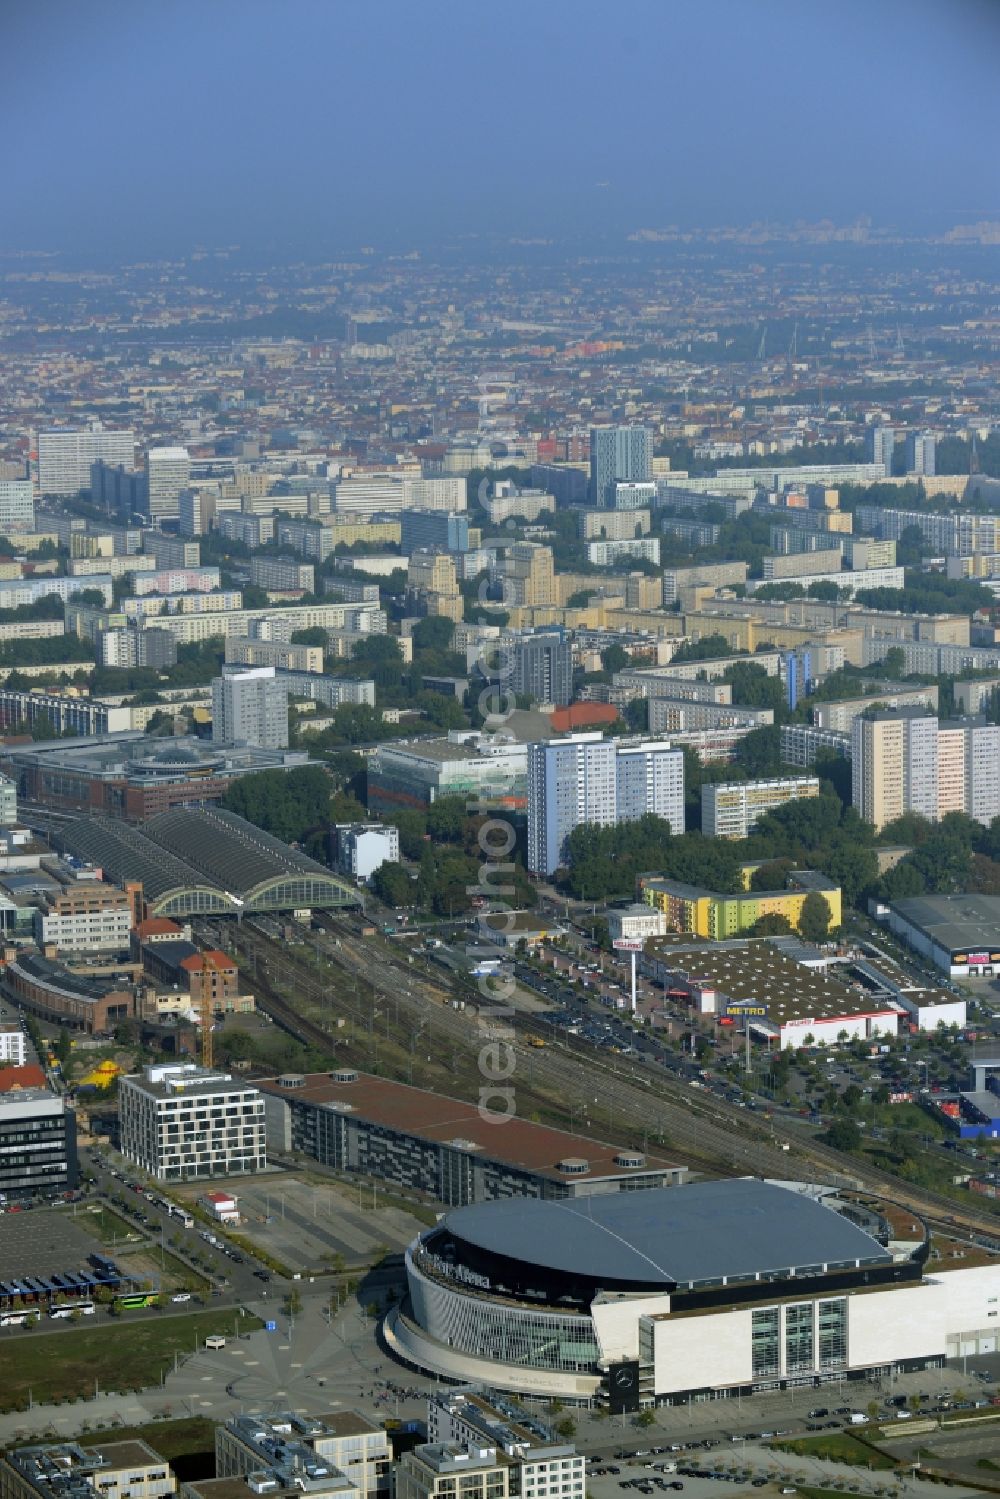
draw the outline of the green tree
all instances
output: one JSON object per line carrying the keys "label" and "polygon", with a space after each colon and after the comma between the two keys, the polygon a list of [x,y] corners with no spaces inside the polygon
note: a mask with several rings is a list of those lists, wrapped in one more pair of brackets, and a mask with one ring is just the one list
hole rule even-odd
{"label": "green tree", "polygon": [[387,904],[397,909],[413,906],[418,893],[414,882],[401,866],[395,863],[385,862],[377,869],[372,878],[372,884],[376,894]]}
{"label": "green tree", "polygon": [[793,933],[793,928],[787,917],[778,912],[768,912],[759,917],[748,929],[747,935],[754,937],[764,937],[774,935],[788,935]]}
{"label": "green tree", "polygon": [[830,907],[825,897],[817,891],[811,891],[805,896],[799,918],[799,930],[804,940],[816,943],[826,942],[828,936],[831,917]]}
{"label": "green tree", "polygon": [[861,1131],[853,1120],[839,1116],[831,1123],[824,1136],[826,1143],[836,1149],[846,1152],[855,1152],[860,1149],[862,1141]]}

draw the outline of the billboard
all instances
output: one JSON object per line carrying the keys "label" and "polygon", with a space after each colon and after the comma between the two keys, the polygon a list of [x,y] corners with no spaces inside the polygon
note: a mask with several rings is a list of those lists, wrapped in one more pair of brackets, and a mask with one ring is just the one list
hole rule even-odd
{"label": "billboard", "polygon": [[640,1408],[639,1373],[639,1364],[637,1360],[627,1360],[609,1365],[608,1372],[609,1408],[610,1415],[637,1412]]}
{"label": "billboard", "polygon": [[641,953],[644,949],[644,940],[637,938],[623,938],[613,939],[613,946],[616,951],[632,952]]}

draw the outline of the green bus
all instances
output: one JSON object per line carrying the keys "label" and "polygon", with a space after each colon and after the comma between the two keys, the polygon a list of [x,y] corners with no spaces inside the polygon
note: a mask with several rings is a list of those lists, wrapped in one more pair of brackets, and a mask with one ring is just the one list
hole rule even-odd
{"label": "green bus", "polygon": [[158,1303],[158,1294],[153,1292],[143,1292],[128,1295],[118,1298],[117,1304],[122,1310],[145,1308]]}

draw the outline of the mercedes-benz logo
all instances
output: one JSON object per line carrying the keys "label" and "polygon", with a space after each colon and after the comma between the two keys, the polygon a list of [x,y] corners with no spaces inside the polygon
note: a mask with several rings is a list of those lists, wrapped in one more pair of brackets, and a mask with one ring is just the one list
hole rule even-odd
{"label": "mercedes-benz logo", "polygon": [[634,1375],[632,1370],[623,1368],[616,1371],[615,1376],[615,1385],[619,1388],[625,1389],[630,1388],[634,1381]]}

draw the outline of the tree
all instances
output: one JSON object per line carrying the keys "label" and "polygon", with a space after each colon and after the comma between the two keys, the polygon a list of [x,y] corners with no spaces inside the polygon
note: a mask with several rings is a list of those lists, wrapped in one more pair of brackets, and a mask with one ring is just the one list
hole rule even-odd
{"label": "tree", "polygon": [[417,894],[415,883],[400,865],[386,861],[372,875],[372,885],[375,892],[385,903],[396,909],[407,907],[414,904]]}
{"label": "tree", "polygon": [[820,943],[827,941],[831,916],[830,906],[824,896],[817,891],[811,891],[805,896],[799,918],[799,932],[806,941]]}
{"label": "tree", "polygon": [[793,928],[787,917],[778,912],[768,912],[759,917],[748,929],[747,936],[762,937],[774,935],[787,935],[792,934]]}
{"label": "tree", "polygon": [[445,616],[426,616],[418,621],[412,632],[413,649],[421,651],[446,651],[450,649],[454,635],[454,623]]}
{"label": "tree", "polygon": [[859,1150],[862,1142],[861,1132],[856,1123],[851,1119],[839,1117],[833,1121],[825,1133],[825,1141],[833,1148],[846,1152],[854,1152]]}
{"label": "tree", "polygon": [[630,657],[623,647],[616,643],[614,643],[603,650],[601,654],[602,667],[605,672],[612,673],[624,669],[629,663]]}
{"label": "tree", "polygon": [[319,626],[312,626],[294,630],[291,634],[289,643],[299,645],[320,647],[326,649],[329,645],[329,638],[326,630]]}
{"label": "tree", "polygon": [[767,725],[752,730],[740,739],[735,748],[735,762],[752,778],[764,778],[781,774],[785,771],[781,757],[781,729],[776,725]]}

